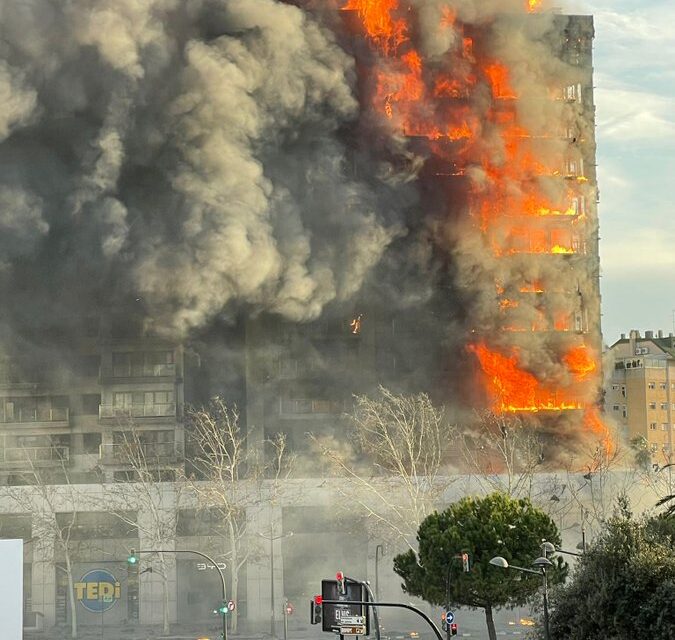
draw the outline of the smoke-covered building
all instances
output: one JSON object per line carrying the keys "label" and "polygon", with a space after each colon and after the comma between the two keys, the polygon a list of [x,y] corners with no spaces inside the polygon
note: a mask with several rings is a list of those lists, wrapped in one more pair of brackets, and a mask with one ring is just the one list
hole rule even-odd
{"label": "smoke-covered building", "polygon": [[48,482],[59,483],[64,481],[64,467],[72,479],[81,482],[104,480],[109,482],[129,480],[133,477],[120,452],[132,426],[141,438],[145,453],[159,467],[168,471],[183,460],[184,355],[182,347],[163,339],[142,336],[141,328],[129,324],[128,318],[112,315],[103,319],[96,318],[88,323],[89,335],[54,337],[49,349],[25,357],[5,357],[1,363],[2,387],[0,391],[2,434],[2,458],[0,462],[0,476],[4,483],[21,484],[25,471],[38,471]]}
{"label": "smoke-covered building", "polygon": [[[293,451],[307,453],[309,431],[345,438],[345,420],[355,394],[370,393],[381,384],[397,392],[425,391],[458,418],[480,408],[530,415],[551,438],[573,448],[598,426],[590,419],[598,393],[600,336],[591,18],[529,12],[541,3],[531,1],[365,2],[324,3],[316,1],[232,0],[224,2],[77,3],[62,10],[45,1],[6,9],[0,29],[0,93],[13,96],[0,109],[0,286],[4,302],[0,315],[0,482],[25,499],[22,507],[8,492],[1,501],[0,535],[26,539],[26,611],[39,613],[47,626],[68,623],[71,600],[59,543],[45,535],[25,480],[40,475],[77,552],[75,600],[83,624],[162,623],[164,597],[170,602],[172,622],[212,621],[215,568],[184,558],[168,568],[169,594],[157,573],[130,571],[123,560],[129,550],[167,545],[201,549],[211,544],[209,519],[180,503],[175,478],[190,455],[183,417],[186,403],[201,404],[217,393],[238,404],[253,442],[284,432]],[[250,534],[271,544],[243,567],[237,608],[245,620],[271,607],[270,572],[277,597],[305,598],[327,548],[338,558],[358,548],[340,568],[369,577],[377,570],[378,549],[358,517],[335,545],[331,531],[341,526],[319,481],[253,519]],[[164,487],[161,522],[143,509],[129,515],[127,527],[108,517],[103,492],[134,494],[136,476],[123,455],[133,426],[141,452]],[[95,603],[86,584],[112,584],[112,601]],[[311,478],[317,469],[308,457],[300,472]]]}

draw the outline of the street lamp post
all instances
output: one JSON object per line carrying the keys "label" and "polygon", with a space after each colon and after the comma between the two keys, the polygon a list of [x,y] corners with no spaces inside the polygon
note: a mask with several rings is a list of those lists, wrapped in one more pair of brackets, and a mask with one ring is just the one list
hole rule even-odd
{"label": "street lamp post", "polygon": [[271,527],[269,535],[259,532],[258,535],[264,539],[269,540],[270,544],[270,590],[271,606],[270,629],[270,634],[272,638],[275,638],[275,601],[274,576],[274,542],[276,541],[293,535],[293,531],[275,536]]}
{"label": "street lamp post", "polygon": [[562,549],[561,547],[555,545],[550,542],[543,540],[541,546],[542,556],[545,558],[554,553],[560,553],[569,555],[579,557],[583,556],[583,553],[574,552]]}
{"label": "street lamp post", "polygon": [[227,640],[227,601],[225,577],[218,563],[208,555],[202,552],[194,550],[161,550],[148,549],[144,550],[132,550],[127,562],[131,564],[136,564],[138,555],[143,554],[159,553],[186,554],[194,554],[203,557],[213,565],[217,570],[221,581],[222,597],[222,607],[226,607],[222,612],[222,618],[223,640]]}
{"label": "street lamp post", "polygon": [[505,569],[514,569],[522,572],[541,575],[543,586],[543,606],[545,639],[550,640],[549,620],[547,575],[546,572],[549,567],[553,566],[550,560],[543,556],[535,559],[532,564],[537,570],[525,568],[509,564],[507,560],[500,556],[495,556],[488,562],[495,566]]}
{"label": "street lamp post", "polygon": [[[671,494],[673,493],[672,472],[673,467],[675,467],[675,462],[669,462],[663,466],[655,465],[655,471],[660,472],[664,470],[664,469],[668,469],[668,481],[669,493]],[[670,460],[672,456],[670,453],[666,459]]]}
{"label": "street lamp post", "polygon": [[379,558],[384,557],[384,549],[382,544],[377,544],[375,550],[375,600],[379,602]]}

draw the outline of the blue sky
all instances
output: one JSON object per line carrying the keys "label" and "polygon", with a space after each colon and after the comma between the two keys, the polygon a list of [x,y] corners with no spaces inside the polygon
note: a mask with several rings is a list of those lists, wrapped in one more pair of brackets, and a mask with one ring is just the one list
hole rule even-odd
{"label": "blue sky", "polygon": [[673,331],[675,304],[675,26],[675,3],[671,0],[586,0],[572,10],[595,15],[596,34],[594,56],[597,115],[598,173],[600,192],[601,280],[604,341],[611,344],[630,329],[663,329],[667,333]]}

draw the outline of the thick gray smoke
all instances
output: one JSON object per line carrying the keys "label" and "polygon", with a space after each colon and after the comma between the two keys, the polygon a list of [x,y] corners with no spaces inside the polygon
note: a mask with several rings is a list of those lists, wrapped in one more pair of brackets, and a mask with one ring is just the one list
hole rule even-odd
{"label": "thick gray smoke", "polygon": [[76,0],[60,3],[44,0],[0,3],[0,164],[0,275],[4,297],[17,300],[10,325],[40,324],[48,307],[51,321],[134,299],[159,329],[181,335],[232,307],[273,311],[294,321],[316,318],[328,302],[350,298],[400,230],[393,206],[385,216],[368,170],[351,177],[339,129],[356,118],[353,60],[335,43],[332,35],[302,10],[273,0]]}

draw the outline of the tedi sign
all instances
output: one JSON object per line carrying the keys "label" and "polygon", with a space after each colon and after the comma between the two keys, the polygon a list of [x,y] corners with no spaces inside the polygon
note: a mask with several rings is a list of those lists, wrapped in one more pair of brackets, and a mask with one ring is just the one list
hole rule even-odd
{"label": "tedi sign", "polygon": [[79,582],[74,583],[75,596],[77,601],[81,603],[84,608],[91,612],[96,613],[104,612],[112,608],[120,598],[121,594],[121,589],[120,584],[111,572],[103,569],[94,569],[84,574]]}

